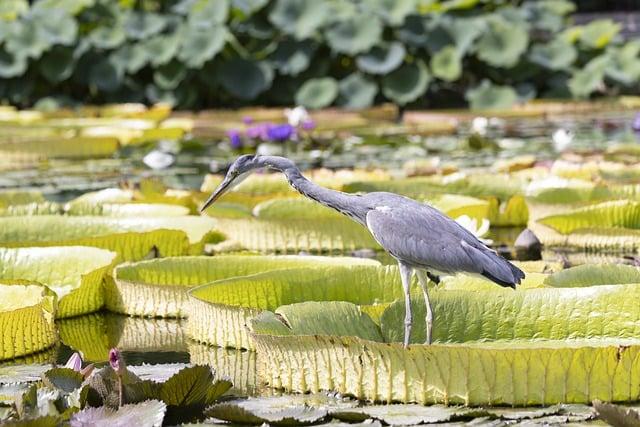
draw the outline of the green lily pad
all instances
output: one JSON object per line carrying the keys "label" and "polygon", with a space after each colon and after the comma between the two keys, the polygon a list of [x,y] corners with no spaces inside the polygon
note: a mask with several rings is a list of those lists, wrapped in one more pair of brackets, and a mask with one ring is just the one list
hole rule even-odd
{"label": "green lily pad", "polygon": [[527,48],[529,40],[528,29],[517,23],[508,21],[504,18],[498,15],[493,15],[487,21],[487,28],[478,40],[476,44],[476,55],[483,61],[490,65],[498,67],[511,67],[515,65]]}
{"label": "green lily pad", "polygon": [[636,229],[640,228],[640,202],[625,200],[603,202],[576,209],[569,212],[545,217],[538,219],[538,222],[554,229],[563,234],[568,234],[579,229],[585,229],[597,227],[602,228],[610,227]]}
{"label": "green lily pad", "polygon": [[310,37],[323,26],[326,20],[328,9],[328,3],[324,2],[311,2],[304,0],[278,0],[269,14],[269,19],[272,24],[286,33],[293,35],[296,40],[302,40]]}
{"label": "green lily pad", "polygon": [[295,95],[296,104],[311,108],[323,108],[330,105],[337,97],[339,90],[339,86],[335,79],[328,77],[323,78],[317,78],[306,81],[298,90]]}
{"label": "green lily pad", "polygon": [[191,311],[187,305],[187,292],[194,287],[218,280],[281,269],[307,267],[316,267],[336,265],[377,265],[376,261],[357,259],[353,258],[300,256],[268,256],[223,255],[212,257],[187,257],[165,258],[118,266],[114,272],[115,282],[106,284],[106,305],[109,310],[134,315],[172,317],[185,317],[190,314],[199,314]]}
{"label": "green lily pad", "polygon": [[402,64],[406,53],[406,50],[402,44],[398,42],[392,42],[387,45],[375,46],[367,53],[360,55],[356,58],[356,64],[360,70],[372,74],[378,74],[382,75],[390,73]]}
{"label": "green lily pad", "polygon": [[546,68],[552,70],[568,70],[570,66],[574,63],[577,57],[577,51],[573,44],[570,43],[564,39],[559,37],[548,43],[534,45],[528,58],[533,62]]}
{"label": "green lily pad", "polygon": [[295,76],[308,69],[316,49],[316,45],[308,41],[298,42],[291,40],[284,40],[278,44],[277,48],[269,58],[272,62],[275,68],[280,74]]}
{"label": "green lily pad", "polygon": [[640,283],[640,270],[633,266],[614,264],[585,264],[554,273],[545,280],[545,284],[554,287],[575,287],[616,284],[627,284]]}
{"label": "green lily pad", "polygon": [[621,25],[609,19],[601,19],[592,21],[581,29],[579,39],[581,44],[582,44],[586,47],[594,49],[600,49],[607,46],[616,36],[621,31]]}
{"label": "green lily pad", "polygon": [[432,72],[434,76],[446,81],[455,81],[462,75],[462,59],[460,54],[455,46],[446,46],[437,52],[432,58],[430,63]]}
{"label": "green lily pad", "polygon": [[71,416],[70,422],[72,426],[119,426],[134,425],[142,427],[154,427],[162,424],[167,407],[162,401],[156,400],[151,400],[140,403],[124,405],[116,410],[105,406],[97,408],[89,407]]}
{"label": "green lily pad", "polygon": [[57,339],[54,323],[54,318],[56,310],[56,294],[44,286],[33,282],[19,281],[2,279],[0,285],[0,322],[2,335],[8,338],[0,343],[0,360],[12,359],[41,351],[54,345]]}
{"label": "green lily pad", "polygon": [[431,79],[430,75],[425,64],[419,60],[414,63],[401,65],[401,67],[384,77],[382,81],[382,91],[385,96],[393,101],[403,105],[414,101],[423,95],[427,89]]}
{"label": "green lily pad", "polygon": [[378,43],[381,37],[383,28],[378,17],[366,14],[361,14],[356,18],[337,23],[326,31],[326,40],[333,51],[350,55],[355,55],[369,50]]}
{"label": "green lily pad", "polygon": [[471,109],[478,110],[487,110],[496,109],[505,110],[511,108],[517,101],[518,97],[516,91],[512,88],[508,86],[502,86],[496,85],[487,80],[483,80],[481,84],[474,88],[468,89],[465,95],[470,104]]}
{"label": "green lily pad", "polygon": [[45,284],[55,292],[59,301],[56,317],[63,318],[96,311],[102,307],[104,303],[102,284],[103,278],[112,265],[116,257],[115,253],[98,248],[77,246],[55,247],[43,248],[8,248],[0,249],[0,280],[17,279],[35,281]]}
{"label": "green lily pad", "polygon": [[228,35],[228,31],[226,27],[219,25],[209,25],[205,26],[186,26],[182,28],[179,46],[175,56],[190,68],[198,69],[203,67],[206,62],[214,58],[222,49],[226,43]]}
{"label": "green lily pad", "polygon": [[221,84],[228,92],[237,97],[244,100],[249,100],[254,99],[260,94],[270,88],[274,77],[274,72],[270,65],[265,62],[257,62],[236,58],[225,62],[220,66],[218,78]]}

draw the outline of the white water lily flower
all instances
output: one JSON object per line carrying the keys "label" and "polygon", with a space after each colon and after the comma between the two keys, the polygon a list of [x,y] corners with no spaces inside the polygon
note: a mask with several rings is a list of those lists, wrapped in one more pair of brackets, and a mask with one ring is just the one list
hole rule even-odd
{"label": "white water lily flower", "polygon": [[552,135],[552,139],[553,145],[555,150],[559,152],[564,151],[572,142],[574,137],[574,133],[570,130],[562,128],[558,128]]}
{"label": "white water lily flower", "polygon": [[490,226],[490,221],[483,217],[480,226],[478,226],[478,222],[476,218],[472,218],[467,215],[463,215],[456,218],[455,221],[470,232],[476,236],[479,240],[488,245],[492,244],[494,242],[490,239],[483,239],[482,236],[486,235],[489,230]]}
{"label": "white water lily flower", "polygon": [[82,358],[80,354],[78,352],[74,352],[70,358],[69,358],[64,367],[75,371],[80,372],[82,368]]}
{"label": "white water lily flower", "polygon": [[157,150],[153,150],[144,156],[143,160],[144,164],[150,168],[155,170],[164,169],[172,165],[175,161],[175,157],[171,154],[167,153]]}
{"label": "white water lily flower", "polygon": [[476,117],[472,120],[471,127],[471,131],[480,135],[484,135],[487,133],[487,129],[489,124],[489,120],[485,117]]}
{"label": "white water lily flower", "polygon": [[594,184],[588,181],[577,179],[569,179],[561,177],[555,175],[551,175],[543,179],[532,180],[527,186],[524,193],[528,196],[535,196],[542,191],[557,188],[591,188]]}
{"label": "white water lily flower", "polygon": [[294,127],[297,127],[303,123],[309,121],[310,117],[306,109],[302,106],[297,106],[292,109],[285,109],[284,112],[289,124]]}

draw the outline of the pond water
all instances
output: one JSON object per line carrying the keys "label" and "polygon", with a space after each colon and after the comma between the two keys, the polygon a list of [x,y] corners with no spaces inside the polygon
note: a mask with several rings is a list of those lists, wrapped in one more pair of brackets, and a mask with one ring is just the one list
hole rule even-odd
{"label": "pond water", "polygon": [[[471,125],[463,126],[457,135],[427,136],[352,137],[319,140],[310,151],[294,151],[287,153],[304,167],[348,168],[353,167],[368,168],[379,167],[398,171],[409,160],[438,156],[442,163],[449,163],[463,170],[492,166],[496,160],[531,154],[540,162],[557,159],[563,148],[562,135],[553,136],[558,130],[571,135],[571,150],[575,152],[597,152],[606,148],[610,141],[637,142],[639,138],[628,128],[634,114],[630,112],[603,112],[589,115],[567,115],[557,118],[504,119],[489,121],[484,141],[470,143]],[[109,348],[119,347],[129,365],[179,363],[207,363],[217,369],[220,374],[231,377],[238,393],[244,395],[271,394],[258,387],[255,374],[255,354],[251,352],[217,348],[191,341],[186,337],[184,320],[134,318],[103,312],[85,316],[58,321],[61,343],[56,347],[36,356],[4,363],[8,365],[39,363],[64,364],[74,351],[81,351],[89,363],[105,364]],[[87,191],[119,186],[124,182],[135,183],[146,178],[156,178],[172,188],[198,189],[207,173],[224,171],[225,165],[239,153],[231,151],[225,142],[192,139],[178,142],[162,142],[156,146],[149,144],[121,149],[113,158],[82,160],[50,160],[36,168],[6,170],[0,173],[0,189],[39,189],[52,201],[65,202]],[[633,263],[633,254],[604,255],[595,253],[560,253],[556,251],[544,251],[544,260],[560,260],[570,264],[610,261]],[[501,254],[509,258],[515,257],[511,246],[523,227],[511,228],[493,228],[489,236]],[[144,165],[143,156],[157,148],[175,155],[175,162],[166,169],[153,170]],[[386,265],[394,262],[387,254],[364,251],[357,255],[375,257]]]}

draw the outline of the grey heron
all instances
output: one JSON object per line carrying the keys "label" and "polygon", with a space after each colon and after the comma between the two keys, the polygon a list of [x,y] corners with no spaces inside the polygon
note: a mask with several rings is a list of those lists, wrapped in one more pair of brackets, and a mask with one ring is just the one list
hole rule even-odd
{"label": "grey heron", "polygon": [[426,344],[432,344],[433,311],[429,299],[427,284],[429,278],[437,282],[437,276],[463,272],[482,276],[501,286],[514,288],[525,276],[523,272],[483,243],[470,232],[435,208],[428,205],[397,194],[385,192],[373,192],[365,194],[350,194],[322,187],[306,179],[296,165],[289,159],[277,156],[243,155],[235,160],[221,183],[202,206],[201,212],[245,178],[256,169],[267,168],[281,172],[285,175],[290,185],[301,194],[341,213],[368,228],[375,240],[398,261],[405,302],[404,345],[408,347],[412,323],[412,313],[410,301],[410,283],[415,270],[424,297],[426,309]]}

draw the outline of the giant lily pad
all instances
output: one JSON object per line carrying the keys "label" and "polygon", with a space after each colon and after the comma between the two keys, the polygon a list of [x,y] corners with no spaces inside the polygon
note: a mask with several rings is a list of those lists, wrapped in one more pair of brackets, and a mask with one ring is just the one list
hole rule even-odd
{"label": "giant lily pad", "polygon": [[334,101],[338,94],[338,83],[332,77],[326,77],[324,78],[317,78],[306,81],[298,90],[295,95],[296,103],[311,108],[322,108],[328,106]]}
{"label": "giant lily pad", "polygon": [[374,15],[363,13],[353,19],[343,21],[336,24],[326,31],[326,36],[327,42],[334,52],[343,53],[353,55],[367,51],[377,44],[381,37],[383,28],[379,18]]}
{"label": "giant lily pad", "polygon": [[340,266],[334,265],[321,268],[302,268],[274,271],[219,281],[193,289],[189,293],[189,312],[188,335],[195,340],[224,347],[247,348],[251,349],[255,346],[250,339],[244,326],[255,316],[266,310],[275,311],[279,306],[305,301],[347,301],[366,306],[392,301],[403,294],[397,267],[361,266]]}
{"label": "giant lily pad", "polygon": [[41,215],[30,217],[10,217],[0,218],[0,244],[10,247],[76,245],[94,246],[115,251],[118,255],[117,260],[139,260],[150,254],[164,256],[181,255],[202,253],[205,243],[210,242],[215,243],[223,240],[222,235],[215,231],[216,221],[211,218],[194,216],[138,218],[118,218],[79,216],[74,217]]}
{"label": "giant lily pad", "polygon": [[36,283],[24,281],[13,281],[1,279],[0,288],[0,328],[3,338],[0,347],[0,360],[11,359],[41,351],[55,344],[57,337],[55,330],[54,321],[56,306],[56,294],[44,286]]}
{"label": "giant lily pad", "polygon": [[38,282],[45,284],[57,294],[59,303],[56,317],[61,318],[92,312],[101,308],[104,303],[102,284],[105,275],[116,257],[115,253],[101,249],[90,247],[68,246],[70,247],[26,248],[12,248],[0,249],[0,279],[20,279]]}
{"label": "giant lily pad", "polygon": [[412,64],[405,64],[393,72],[384,77],[382,83],[382,92],[388,98],[402,105],[414,101],[424,94],[427,89],[431,78],[428,72],[426,65],[419,60]]}
{"label": "giant lily pad", "polygon": [[538,222],[553,228],[563,234],[568,234],[578,229],[615,227],[616,228],[623,228],[636,229],[640,228],[640,203],[626,200],[604,202],[573,210],[567,213],[549,216],[538,219]]}
{"label": "giant lily pad", "polygon": [[217,280],[274,270],[299,267],[316,267],[336,265],[377,265],[377,261],[352,258],[337,258],[304,256],[240,256],[186,257],[168,258],[146,261],[118,266],[114,271],[115,283],[108,284],[106,294],[106,305],[112,311],[134,315],[172,317],[185,317],[195,313],[186,306],[188,289]]}
{"label": "giant lily pad", "polygon": [[498,15],[493,15],[487,22],[487,27],[485,31],[477,42],[476,47],[476,53],[479,58],[490,65],[498,67],[510,67],[515,65],[520,57],[525,51],[527,47],[529,38],[527,28],[521,24],[516,22],[510,22]]}
{"label": "giant lily pad", "polygon": [[269,15],[269,20],[277,27],[286,33],[293,35],[298,40],[300,40],[308,38],[325,23],[328,9],[328,4],[324,2],[310,2],[303,0],[278,0]]}
{"label": "giant lily pad", "polygon": [[394,70],[402,64],[406,51],[403,45],[398,42],[394,42],[387,45],[373,47],[370,51],[357,57],[356,62],[359,69],[365,72],[373,74],[386,74]]}
{"label": "giant lily pad", "polygon": [[[412,345],[407,350],[400,344],[357,338],[357,331],[367,322],[366,317],[356,326],[355,321],[340,322],[343,312],[330,303],[315,302],[319,308],[310,312],[303,305],[286,308],[288,316],[282,320],[264,315],[254,319],[252,336],[258,352],[259,377],[273,387],[300,392],[334,391],[376,401],[487,405],[533,405],[559,403],[587,403],[595,398],[618,401],[636,400],[640,394],[634,380],[640,367],[640,344],[634,337],[637,333],[634,326],[618,315],[620,311],[634,319],[640,314],[635,306],[626,303],[628,292],[638,292],[633,285],[575,289],[544,289],[507,293],[442,291],[434,293],[437,337],[458,335],[455,344]],[[395,340],[402,335],[404,308],[402,303],[393,303],[383,317],[383,336]],[[348,333],[317,334],[306,327],[323,322],[316,313],[321,313],[328,325],[335,323],[350,329]],[[589,311],[571,308],[591,304],[589,299],[593,294],[596,299],[594,309],[611,319],[613,323],[594,321]],[[440,303],[474,301],[478,309],[465,310],[464,318],[459,316],[460,305],[450,312]],[[502,336],[508,341],[473,343],[467,341],[483,337],[483,329],[495,337]],[[418,309],[414,316],[414,325],[424,325],[420,298],[413,301]],[[503,306],[507,311],[506,323],[501,320]],[[562,304],[547,304],[549,296]],[[599,338],[576,339],[586,334]],[[560,339],[533,340],[542,337],[555,337]],[[539,308],[550,314],[540,317]],[[486,313],[497,313],[496,317],[487,318]],[[282,323],[295,316],[293,324]],[[522,326],[514,328],[511,319]],[[546,323],[554,328],[539,327]],[[458,318],[449,324],[448,318]]]}

